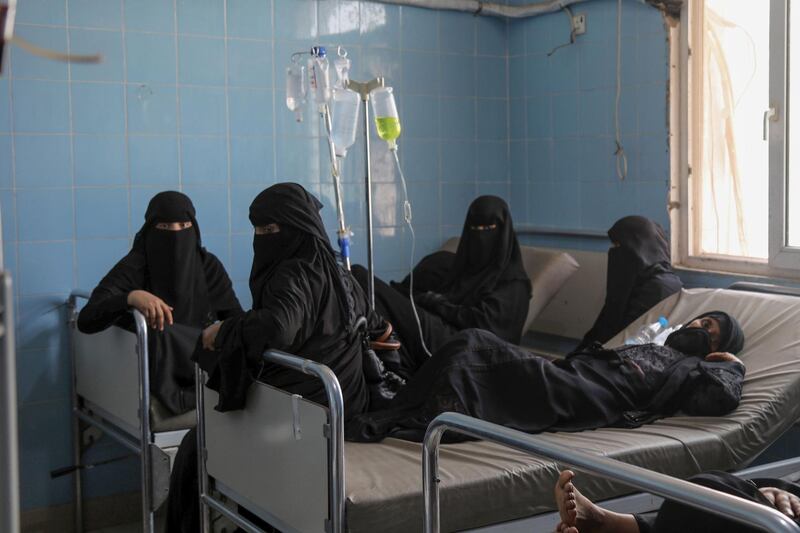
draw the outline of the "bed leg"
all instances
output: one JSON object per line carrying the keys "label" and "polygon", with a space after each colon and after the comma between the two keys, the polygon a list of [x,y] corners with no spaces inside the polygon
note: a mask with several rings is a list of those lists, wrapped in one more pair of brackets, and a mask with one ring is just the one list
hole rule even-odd
{"label": "bed leg", "polygon": [[[71,401],[72,405],[72,412],[73,465],[81,466],[83,452],[81,428],[81,421],[77,415],[80,408],[80,403],[77,394],[74,335],[77,317],[75,297],[70,296],[67,308],[68,315],[67,319],[71,337],[70,348],[72,387]],[[82,468],[76,468],[73,475],[74,499],[74,533],[83,533],[82,476]]]}
{"label": "bed leg", "polygon": [[[74,527],[75,533],[83,533],[82,479],[82,468],[76,468],[73,474],[74,498]],[[83,452],[82,448],[81,425],[80,421],[73,411],[72,417],[73,447],[73,464],[77,465],[81,464]]]}
{"label": "bed leg", "polygon": [[196,406],[197,422],[196,426],[198,483],[200,504],[199,506],[200,516],[200,533],[211,533],[210,511],[209,506],[205,504],[204,499],[208,492],[208,479],[206,469],[205,428],[204,421],[204,388],[203,373],[198,364],[195,364]]}

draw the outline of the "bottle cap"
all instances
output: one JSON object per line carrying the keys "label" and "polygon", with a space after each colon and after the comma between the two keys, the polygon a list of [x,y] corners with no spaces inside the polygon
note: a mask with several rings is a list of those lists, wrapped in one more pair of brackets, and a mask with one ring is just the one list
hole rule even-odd
{"label": "bottle cap", "polygon": [[668,325],[668,320],[666,317],[662,316],[660,316],[658,320],[658,321],[663,328],[666,328]]}
{"label": "bottle cap", "polygon": [[322,58],[326,57],[327,52],[325,46],[313,46],[311,49],[311,55],[313,56]]}

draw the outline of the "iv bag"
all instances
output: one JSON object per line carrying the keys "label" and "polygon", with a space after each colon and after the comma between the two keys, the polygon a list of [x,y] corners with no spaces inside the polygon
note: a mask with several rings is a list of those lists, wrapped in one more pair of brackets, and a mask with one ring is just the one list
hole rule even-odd
{"label": "iv bag", "polygon": [[295,63],[287,68],[286,89],[286,105],[290,110],[295,112],[297,122],[302,122],[303,118],[303,110],[306,100],[305,70],[303,65]]}
{"label": "iv bag", "polygon": [[333,93],[332,118],[332,135],[336,156],[342,158],[346,157],[347,150],[353,145],[355,141],[359,115],[360,105],[360,99],[358,93],[351,90],[336,88]]}
{"label": "iv bag", "polygon": [[349,72],[351,65],[351,61],[347,58],[346,55],[339,55],[334,62],[334,65],[337,77],[335,88],[340,89],[346,89],[349,81]]}
{"label": "iv bag", "polygon": [[308,62],[309,74],[309,84],[314,94],[314,98],[320,110],[331,100],[331,94],[329,64],[326,54],[325,47],[320,46],[318,47],[313,47],[311,53],[311,57]]}
{"label": "iv bag", "polygon": [[374,115],[379,137],[388,143],[390,149],[396,149],[396,139],[400,136],[401,130],[401,126],[391,86],[374,90],[371,96]]}

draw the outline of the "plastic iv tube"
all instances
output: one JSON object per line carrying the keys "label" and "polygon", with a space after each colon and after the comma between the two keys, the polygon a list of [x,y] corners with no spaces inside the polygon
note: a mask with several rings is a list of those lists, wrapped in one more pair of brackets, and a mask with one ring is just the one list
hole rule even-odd
{"label": "plastic iv tube", "polygon": [[390,149],[393,154],[400,178],[404,194],[403,211],[404,219],[409,229],[411,236],[411,251],[409,269],[409,297],[413,313],[417,324],[420,337],[420,341],[423,349],[428,356],[433,357],[425,342],[421,323],[414,299],[414,266],[415,244],[416,239],[414,229],[412,223],[412,212],[407,190],[406,181],[400,163],[396,145],[393,141],[390,145]]}

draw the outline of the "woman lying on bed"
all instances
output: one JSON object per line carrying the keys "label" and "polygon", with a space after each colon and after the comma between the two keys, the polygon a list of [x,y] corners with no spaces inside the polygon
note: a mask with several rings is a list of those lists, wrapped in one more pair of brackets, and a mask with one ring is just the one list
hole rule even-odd
{"label": "woman lying on bed", "polygon": [[446,411],[455,411],[530,433],[552,430],[575,431],[610,426],[634,427],[680,410],[691,415],[723,416],[739,404],[745,367],[735,354],[743,348],[744,335],[736,320],[722,311],[703,313],[667,338],[666,345],[628,345],[613,349],[594,347],[553,362],[508,343],[485,331],[469,330],[454,336],[417,372],[386,410],[359,416],[347,426],[347,439],[359,441],[377,441],[389,436],[420,441],[431,419]]}
{"label": "woman lying on bed", "polygon": [[648,218],[637,216],[627,216],[617,221],[607,232],[612,245],[608,252],[607,280],[606,295],[604,305],[591,329],[587,332],[576,351],[580,351],[594,342],[605,343],[656,304],[682,288],[682,283],[672,269],[669,244],[661,226]]}
{"label": "woman lying on bed", "polygon": [[[761,529],[747,526],[726,518],[699,510],[693,507],[668,500],[661,507],[658,512],[634,515],[618,513],[606,510],[596,505],[580,493],[572,481],[576,474],[568,470],[561,473],[555,489],[555,495],[561,520],[556,529],[557,533],[662,533],[685,532],[720,533],[759,533]],[[694,483],[776,509],[800,525],[800,486],[780,479],[757,479],[749,480],[724,472],[708,472],[688,479]]]}
{"label": "woman lying on bed", "polygon": [[[531,294],[531,284],[524,267],[510,212],[505,201],[495,196],[481,196],[470,204],[456,254],[438,252],[425,258],[415,269],[414,296],[426,346],[433,353],[450,337],[459,331],[470,328],[481,328],[492,332],[505,341],[518,344],[527,315]],[[417,368],[428,359],[420,341],[419,329],[409,300],[409,287],[406,281],[393,287],[375,278],[375,302],[378,313],[391,323],[400,335],[403,345],[401,352],[405,367]],[[367,272],[363,267],[355,266],[352,272],[366,292]],[[427,292],[417,292],[421,286]]]}

